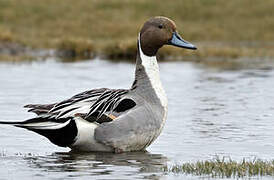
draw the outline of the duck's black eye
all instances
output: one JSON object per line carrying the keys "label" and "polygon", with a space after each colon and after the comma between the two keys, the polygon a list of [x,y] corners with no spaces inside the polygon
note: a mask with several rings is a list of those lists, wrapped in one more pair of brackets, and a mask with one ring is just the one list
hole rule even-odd
{"label": "duck's black eye", "polygon": [[157,26],[159,27],[157,28],[162,29],[163,27],[163,25],[161,24]]}

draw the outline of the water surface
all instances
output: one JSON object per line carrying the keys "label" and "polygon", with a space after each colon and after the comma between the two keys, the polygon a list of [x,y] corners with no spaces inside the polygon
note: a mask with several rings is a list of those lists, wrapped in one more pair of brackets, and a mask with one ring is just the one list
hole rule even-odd
{"label": "water surface", "polygon": [[[229,156],[236,160],[255,157],[270,160],[274,157],[274,128],[273,124],[274,102],[274,70],[271,62],[261,63],[257,60],[255,65],[246,65],[235,68],[212,67],[186,62],[170,62],[160,63],[161,78],[169,100],[169,107],[168,118],[164,130],[158,139],[144,152],[116,154],[81,154],[69,153],[69,148],[61,148],[51,144],[47,139],[26,130],[8,126],[0,126],[0,156],[1,164],[0,169],[1,179],[76,179],[80,177],[84,179],[185,179],[201,178],[191,176],[166,174],[161,171],[162,166],[209,159],[216,155]],[[75,94],[89,89],[102,87],[117,88],[127,88],[131,86],[134,75],[134,64],[124,63],[114,63],[102,60],[94,60],[72,63],[64,63],[52,60],[19,64],[5,63],[0,63],[0,104],[1,120],[23,120],[34,116],[21,107],[28,103],[47,103],[58,102]]]}

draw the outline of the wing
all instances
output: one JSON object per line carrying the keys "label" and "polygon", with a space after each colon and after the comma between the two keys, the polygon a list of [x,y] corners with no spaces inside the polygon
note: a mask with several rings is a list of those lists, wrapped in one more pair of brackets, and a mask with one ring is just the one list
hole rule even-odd
{"label": "wing", "polygon": [[32,112],[37,114],[38,115],[50,115],[48,114],[55,115],[59,115],[57,114],[63,112],[67,109],[68,110],[70,110],[75,107],[83,107],[85,103],[86,104],[89,104],[86,102],[90,101],[89,105],[91,105],[92,101],[99,97],[100,95],[104,93],[105,90],[107,90],[106,88],[102,88],[100,89],[95,89],[88,91],[83,92],[78,94],[74,96],[69,99],[63,101],[59,103],[47,104],[46,105],[42,104],[30,104],[23,106],[26,108],[31,108],[27,111],[30,112]]}
{"label": "wing", "polygon": [[129,90],[121,89],[112,89],[102,88],[100,89],[95,89],[78,94],[69,99],[66,100],[59,103],[50,104],[46,105],[26,105],[27,108],[31,108],[29,111],[37,114],[41,116],[45,116],[53,118],[57,120],[70,117],[80,116],[85,119],[91,122],[95,121],[99,123],[107,122],[111,121],[122,113],[130,109],[137,104],[131,99],[125,98]]}
{"label": "wing", "polygon": [[87,114],[90,110],[91,107],[98,98],[104,94],[104,92],[108,91],[110,89],[102,88],[100,89],[95,89],[78,94],[74,96],[69,99],[63,101],[55,105],[48,113],[55,117],[57,119],[67,117],[72,117],[76,114]]}

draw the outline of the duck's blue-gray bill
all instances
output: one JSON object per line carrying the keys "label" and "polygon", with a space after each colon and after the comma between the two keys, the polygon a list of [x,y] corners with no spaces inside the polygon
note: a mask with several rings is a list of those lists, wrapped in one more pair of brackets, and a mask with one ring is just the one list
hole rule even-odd
{"label": "duck's blue-gray bill", "polygon": [[176,32],[174,32],[172,38],[168,43],[170,45],[176,46],[178,47],[190,49],[195,50],[197,49],[194,45],[188,42],[181,38],[181,36]]}

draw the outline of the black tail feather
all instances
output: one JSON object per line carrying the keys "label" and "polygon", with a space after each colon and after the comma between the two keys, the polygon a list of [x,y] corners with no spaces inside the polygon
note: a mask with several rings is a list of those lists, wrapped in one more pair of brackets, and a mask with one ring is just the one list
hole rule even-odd
{"label": "black tail feather", "polygon": [[49,139],[53,144],[63,147],[67,147],[71,145],[75,142],[78,132],[76,124],[74,120],[71,120],[68,125],[59,129],[33,129],[25,128],[31,131],[35,132]]}
{"label": "black tail feather", "polygon": [[[39,126],[38,122],[39,123],[47,123],[47,122],[51,123],[50,119],[46,118],[38,117],[39,118],[35,118],[24,121],[19,122],[13,121],[0,121],[0,124],[11,125],[29,130],[37,133],[47,138],[54,144],[63,147],[67,147],[74,143],[76,137],[78,133],[77,127],[74,119],[72,118],[68,118],[60,119],[60,125],[62,125],[62,123],[66,123],[66,125],[59,128],[51,128],[54,126]],[[38,125],[34,124],[37,123]],[[32,124],[34,125],[29,125]]]}
{"label": "black tail feather", "polygon": [[15,126],[20,124],[24,124],[26,122],[23,121],[19,122],[21,121],[15,122],[17,121],[0,121],[0,125],[1,124],[14,125],[15,125]]}

